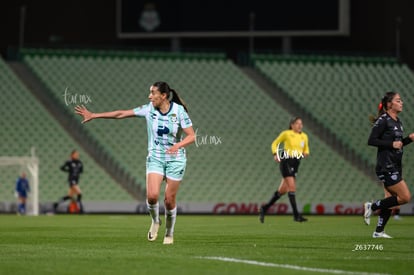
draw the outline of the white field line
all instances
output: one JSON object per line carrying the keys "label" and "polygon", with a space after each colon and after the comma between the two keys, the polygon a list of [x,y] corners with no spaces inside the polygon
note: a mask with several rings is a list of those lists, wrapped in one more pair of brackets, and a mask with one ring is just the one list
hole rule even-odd
{"label": "white field line", "polygon": [[320,273],[340,274],[353,275],[388,275],[390,274],[379,273],[357,272],[341,270],[331,269],[326,269],[306,267],[294,265],[285,264],[281,264],[262,262],[250,260],[246,260],[233,258],[223,257],[210,256],[208,257],[197,257],[195,258],[210,260],[222,261],[226,262],[241,263],[253,265],[271,267],[275,267],[289,269],[304,271],[308,271]]}

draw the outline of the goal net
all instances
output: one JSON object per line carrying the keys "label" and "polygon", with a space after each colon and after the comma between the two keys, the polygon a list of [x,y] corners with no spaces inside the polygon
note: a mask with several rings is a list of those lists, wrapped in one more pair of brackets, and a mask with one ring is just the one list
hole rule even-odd
{"label": "goal net", "polygon": [[34,153],[34,149],[32,149],[32,155],[24,157],[10,156],[0,156],[0,212],[6,212],[17,211],[16,209],[18,201],[15,195],[15,186],[17,180],[24,172],[29,182],[30,190],[26,203],[26,213],[29,215],[39,215],[39,161]]}

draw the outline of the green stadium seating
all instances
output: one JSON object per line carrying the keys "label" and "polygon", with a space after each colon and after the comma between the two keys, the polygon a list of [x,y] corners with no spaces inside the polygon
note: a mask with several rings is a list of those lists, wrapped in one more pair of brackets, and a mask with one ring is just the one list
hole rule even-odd
{"label": "green stadium seating", "polygon": [[[406,135],[414,131],[414,124],[411,119],[414,114],[413,104],[414,99],[411,95],[414,84],[414,75],[406,65],[386,60],[376,60],[360,58],[356,63],[354,59],[337,61],[330,59],[324,59],[317,61],[305,59],[294,60],[287,58],[280,60],[260,57],[255,60],[255,65],[258,70],[276,84],[302,108],[313,114],[317,121],[335,133],[337,138],[357,152],[361,158],[374,166],[376,159],[376,152],[375,148],[367,146],[367,141],[371,126],[368,117],[376,114],[378,105],[383,94],[388,91],[396,91],[400,93],[404,101],[406,107],[400,117],[404,123]],[[414,180],[414,172],[411,168],[414,163],[414,158],[410,152],[411,148],[407,147],[404,161],[405,165],[405,178],[410,182]]]}
{"label": "green stadium seating", "polygon": [[[67,180],[67,174],[60,171],[60,167],[69,157],[70,153],[74,148],[78,149],[85,168],[85,173],[81,176],[80,185],[83,192],[84,201],[124,201],[132,199],[105,171],[101,169],[65,131],[18,79],[4,61],[0,58],[0,99],[2,103],[2,114],[0,118],[1,129],[0,134],[0,156],[28,156],[33,145],[40,162],[39,169],[39,201],[44,202],[54,201],[66,194],[68,189]],[[14,167],[0,167],[0,201],[14,201],[14,184],[22,168]]]}
{"label": "green stadium seating", "polygon": [[[150,85],[156,81],[165,81],[175,88],[188,104],[189,112],[198,135],[196,144],[189,146],[187,172],[177,199],[182,202],[262,202],[267,200],[280,183],[280,174],[270,152],[270,144],[279,132],[285,129],[291,116],[265,93],[251,80],[244,75],[237,66],[225,59],[207,59],[138,57],[134,55],[113,57],[99,56],[54,55],[31,53],[24,55],[24,61],[58,98],[65,104],[64,92],[67,88],[72,94],[88,95],[93,101],[86,105],[92,111],[99,112],[117,109],[129,109],[146,103]],[[298,201],[303,202],[355,202],[382,195],[382,188],[376,188],[373,182],[347,162],[308,129],[304,121],[310,140],[311,156],[302,162],[298,179]],[[110,120],[97,120],[84,125],[85,129],[99,141],[107,151],[133,175],[143,183],[145,182],[145,158],[147,151],[146,125],[143,119],[136,118],[118,121]],[[279,73],[291,78],[287,70],[294,74],[297,70],[286,63]],[[214,137],[220,138],[221,143],[214,145],[209,142]],[[76,105],[72,103],[66,106],[70,111]],[[207,144],[202,144],[202,136],[207,137]],[[306,89],[300,91],[306,99]]]}

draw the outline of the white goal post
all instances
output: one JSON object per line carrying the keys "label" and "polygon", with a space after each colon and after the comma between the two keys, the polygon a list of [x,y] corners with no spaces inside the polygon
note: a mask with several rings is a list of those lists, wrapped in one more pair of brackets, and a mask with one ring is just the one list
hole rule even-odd
{"label": "white goal post", "polygon": [[0,166],[20,166],[22,170],[28,171],[28,178],[30,187],[30,191],[28,203],[28,207],[31,211],[29,213],[30,215],[39,216],[39,160],[35,155],[35,151],[33,147],[31,151],[32,156],[23,157],[11,156],[6,156],[0,157]]}

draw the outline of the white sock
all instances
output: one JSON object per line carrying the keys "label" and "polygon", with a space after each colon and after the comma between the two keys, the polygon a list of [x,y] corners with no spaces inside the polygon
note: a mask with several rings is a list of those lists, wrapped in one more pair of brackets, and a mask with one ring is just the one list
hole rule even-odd
{"label": "white sock", "polygon": [[156,204],[149,204],[147,200],[147,208],[154,223],[159,223],[159,205],[158,201]]}
{"label": "white sock", "polygon": [[171,236],[173,236],[177,213],[177,209],[175,206],[175,208],[171,210],[167,210],[167,208],[165,212],[166,222],[166,235]]}

